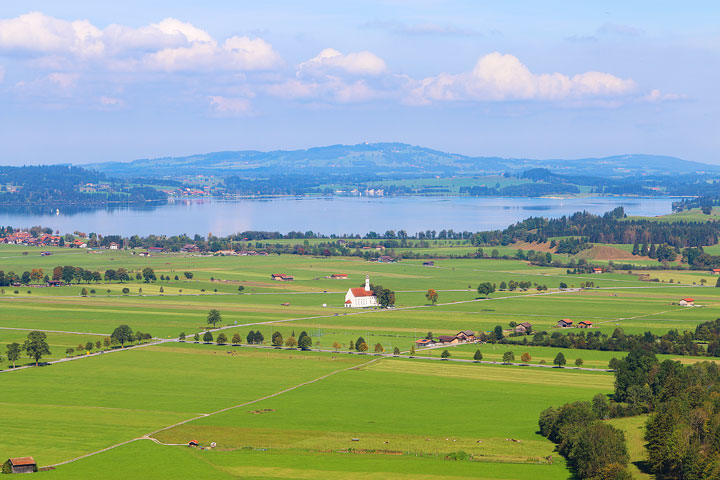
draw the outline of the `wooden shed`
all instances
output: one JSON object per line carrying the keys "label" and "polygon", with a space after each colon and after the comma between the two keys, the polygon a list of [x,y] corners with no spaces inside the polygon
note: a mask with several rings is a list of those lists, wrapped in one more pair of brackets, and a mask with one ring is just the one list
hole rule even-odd
{"label": "wooden shed", "polygon": [[32,473],[37,472],[37,465],[33,457],[27,456],[29,457],[23,457],[9,458],[3,466],[3,473]]}

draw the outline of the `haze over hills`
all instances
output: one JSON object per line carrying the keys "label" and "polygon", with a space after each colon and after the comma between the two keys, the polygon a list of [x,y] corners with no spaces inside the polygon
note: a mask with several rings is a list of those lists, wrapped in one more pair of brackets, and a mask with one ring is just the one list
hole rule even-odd
{"label": "haze over hills", "polygon": [[510,172],[515,173],[534,168],[545,168],[555,173],[609,177],[621,177],[645,175],[672,175],[694,173],[720,173],[720,166],[690,161],[668,156],[637,154],[618,155],[600,158],[583,158],[570,160],[487,157],[476,157],[444,152],[428,148],[400,143],[363,143],[355,145],[336,145],[289,151],[279,150],[266,152],[250,150],[244,151],[223,151],[179,157],[144,159],[127,162],[110,162],[90,164],[85,166],[113,176],[121,177],[194,175],[199,174],[223,176],[234,175],[251,178],[256,176],[286,174],[331,174],[374,173],[378,175],[444,176],[485,174]]}

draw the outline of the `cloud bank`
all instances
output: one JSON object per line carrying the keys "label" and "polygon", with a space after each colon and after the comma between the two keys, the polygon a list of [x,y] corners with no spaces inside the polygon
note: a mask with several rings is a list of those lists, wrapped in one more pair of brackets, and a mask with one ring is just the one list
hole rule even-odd
{"label": "cloud bank", "polygon": [[[633,102],[656,102],[681,99],[680,95],[661,93],[656,89],[644,94],[632,79],[606,72],[590,71],[579,73],[535,73],[512,54],[494,52],[481,56],[472,68],[462,73],[441,72],[424,78],[415,78],[392,70],[381,56],[366,50],[342,52],[334,48],[326,48],[306,60],[291,62],[283,58],[266,39],[237,35],[220,40],[193,24],[172,18],[138,27],[115,24],[100,28],[83,19],[69,21],[49,16],[39,12],[31,12],[14,18],[0,19],[0,55],[25,63],[42,78],[56,87],[67,97],[89,77],[93,77],[96,86],[103,83],[103,75],[122,91],[123,81],[136,87],[148,83],[171,80],[181,86],[174,93],[181,102],[185,94],[183,84],[216,115],[246,115],[254,111],[252,104],[266,97],[302,103],[346,104],[350,103],[391,102],[419,107],[457,102],[555,102],[567,105],[618,104]],[[455,27],[423,24],[413,27],[416,34],[456,34]],[[91,92],[106,106],[128,105],[125,101],[106,91]],[[637,35],[642,33],[630,27],[606,24],[601,33],[621,35]],[[30,79],[18,81],[26,90],[42,83]],[[0,82],[5,75],[0,66]]]}

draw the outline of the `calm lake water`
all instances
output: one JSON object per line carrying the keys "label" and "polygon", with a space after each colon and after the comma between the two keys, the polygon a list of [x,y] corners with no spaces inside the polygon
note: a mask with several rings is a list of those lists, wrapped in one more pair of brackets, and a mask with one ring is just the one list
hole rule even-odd
{"label": "calm lake water", "polygon": [[21,227],[40,225],[64,232],[82,231],[129,236],[135,234],[211,234],[221,236],[247,230],[278,231],[285,233],[292,230],[331,234],[379,232],[404,229],[409,233],[427,230],[452,229],[456,231],[474,231],[500,229],[530,216],[557,217],[584,210],[600,214],[622,205],[629,215],[655,216],[670,213],[673,198],[600,197],[568,199],[484,197],[480,198],[436,197],[392,197],[384,198],[348,197],[311,198],[285,198],[234,200],[207,199],[178,200],[159,206],[130,207],[93,209],[61,206],[58,214],[55,208],[45,207],[22,208],[12,207],[0,207],[0,224]]}

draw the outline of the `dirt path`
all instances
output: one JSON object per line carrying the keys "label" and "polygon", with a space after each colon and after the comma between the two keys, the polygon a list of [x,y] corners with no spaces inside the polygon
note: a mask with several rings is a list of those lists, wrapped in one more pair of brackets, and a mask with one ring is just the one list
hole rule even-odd
{"label": "dirt path", "polygon": [[305,386],[321,381],[339,373],[353,369],[358,369],[382,359],[380,358],[375,358],[367,362],[339,369],[311,380],[303,382],[280,391],[246,402],[221,409],[209,413],[198,415],[165,427],[161,428],[138,437],[115,444],[108,447],[73,458],[65,461],[50,465],[47,467],[56,467],[67,464],[99,454],[139,440],[151,440],[156,443],[164,445],[179,445],[177,444],[164,444],[151,436],[158,433],[193,421],[257,403],[272,398],[279,396]]}

